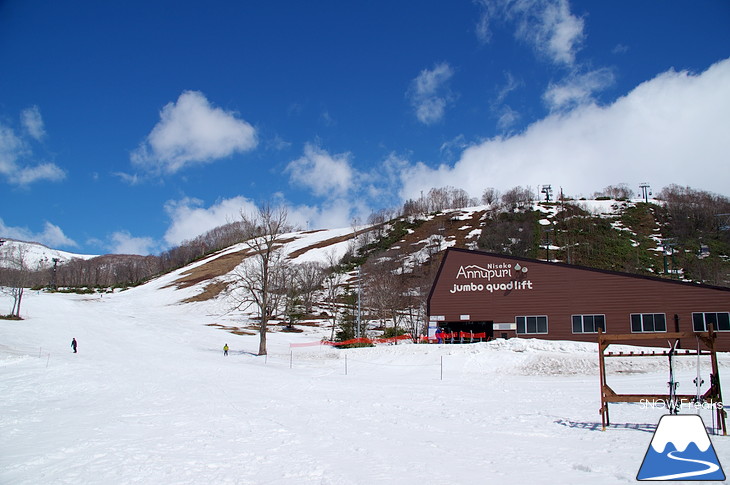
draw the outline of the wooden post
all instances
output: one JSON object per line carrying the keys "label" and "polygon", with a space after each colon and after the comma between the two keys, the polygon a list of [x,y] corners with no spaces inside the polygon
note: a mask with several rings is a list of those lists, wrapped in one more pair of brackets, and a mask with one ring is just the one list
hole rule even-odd
{"label": "wooden post", "polygon": [[722,431],[723,436],[727,436],[727,431],[726,418],[727,412],[719,407],[719,403],[723,403],[719,372],[719,368],[715,348],[714,346],[716,337],[713,324],[710,324],[708,330],[708,342],[710,346],[711,353],[712,375],[711,384],[709,389],[706,395],[712,393],[717,398],[717,402],[714,403],[718,424]]}
{"label": "wooden post", "polygon": [[598,341],[599,363],[600,390],[601,394],[601,406],[600,411],[602,419],[602,431],[605,431],[607,426],[609,425],[608,410],[608,404],[604,401],[605,396],[604,391],[606,383],[605,372],[604,349],[602,328],[598,327]]}

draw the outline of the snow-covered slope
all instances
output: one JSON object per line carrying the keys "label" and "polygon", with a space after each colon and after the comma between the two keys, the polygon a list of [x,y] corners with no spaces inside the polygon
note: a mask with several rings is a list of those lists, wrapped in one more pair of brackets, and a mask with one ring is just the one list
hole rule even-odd
{"label": "snow-covered slope", "polygon": [[[217,300],[188,304],[178,303],[198,291],[193,287],[178,289],[172,284],[185,269],[128,291],[93,296],[26,292],[22,321],[0,321],[0,484],[216,483],[245,484],[420,484],[528,483],[537,484],[633,483],[656,425],[665,410],[620,404],[611,407],[612,427],[601,433],[596,349],[591,344],[520,339],[468,345],[382,345],[374,348],[339,350],[317,345],[323,329],[306,327],[302,333],[269,332],[269,357],[257,357],[258,335],[234,335],[220,329],[235,319]],[[664,392],[668,375],[665,359],[640,359],[611,369],[609,381],[617,392]],[[696,371],[694,360],[675,369],[681,388],[691,388]],[[719,458],[730,456],[730,438],[711,437]],[[727,390],[730,357],[721,355],[721,376]],[[71,353],[70,342],[76,337],[80,353]],[[702,374],[708,382],[709,363],[703,362]],[[11,305],[8,298],[0,295],[0,308]],[[708,411],[700,411],[707,425],[712,422]],[[228,357],[221,352],[225,342],[232,348]]]}
{"label": "snow-covered slope", "polygon": [[82,259],[91,259],[96,255],[86,255],[76,254],[59,250],[53,249],[38,243],[18,241],[10,239],[1,238],[4,242],[0,247],[0,267],[11,267],[11,260],[17,260],[18,254],[22,254],[26,267],[33,270],[52,267],[54,263],[53,260],[57,259],[59,264],[65,263],[75,258]]}

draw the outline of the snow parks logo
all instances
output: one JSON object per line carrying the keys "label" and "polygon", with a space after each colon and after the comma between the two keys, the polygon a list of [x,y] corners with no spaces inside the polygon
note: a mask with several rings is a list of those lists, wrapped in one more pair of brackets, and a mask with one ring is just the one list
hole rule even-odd
{"label": "snow parks logo", "polygon": [[637,475],[637,481],[685,480],[710,481],[722,481],[726,478],[701,418],[697,415],[664,415],[659,422],[646,453],[643,462]]}

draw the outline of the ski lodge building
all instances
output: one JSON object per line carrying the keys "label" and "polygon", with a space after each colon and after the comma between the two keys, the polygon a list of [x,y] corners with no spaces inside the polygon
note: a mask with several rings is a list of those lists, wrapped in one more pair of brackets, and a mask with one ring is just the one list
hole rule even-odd
{"label": "ski lodge building", "polygon": [[[448,248],[444,256],[428,298],[429,338],[439,329],[448,333],[471,332],[493,338],[508,338],[515,337],[596,342],[599,327],[607,334],[657,334],[657,340],[644,341],[641,345],[667,346],[661,335],[667,332],[706,332],[710,323],[717,332],[717,351],[730,351],[730,288],[719,287],[597,269],[463,249]],[[695,340],[679,345],[684,348],[696,348]]]}

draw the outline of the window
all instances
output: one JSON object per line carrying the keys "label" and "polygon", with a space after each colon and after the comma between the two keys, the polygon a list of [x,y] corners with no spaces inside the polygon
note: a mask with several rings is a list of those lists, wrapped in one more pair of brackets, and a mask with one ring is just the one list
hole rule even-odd
{"label": "window", "polygon": [[572,327],[573,333],[597,333],[600,327],[605,333],[605,315],[572,315]]}
{"label": "window", "polygon": [[704,332],[708,330],[709,324],[712,324],[714,329],[717,331],[730,331],[730,312],[707,312],[701,313],[697,313],[692,313],[693,327],[695,332]]}
{"label": "window", "polygon": [[544,334],[548,333],[548,321],[547,316],[516,316],[517,334]]}
{"label": "window", "polygon": [[635,333],[644,332],[666,332],[666,316],[662,313],[650,313],[646,314],[631,314],[631,331]]}

